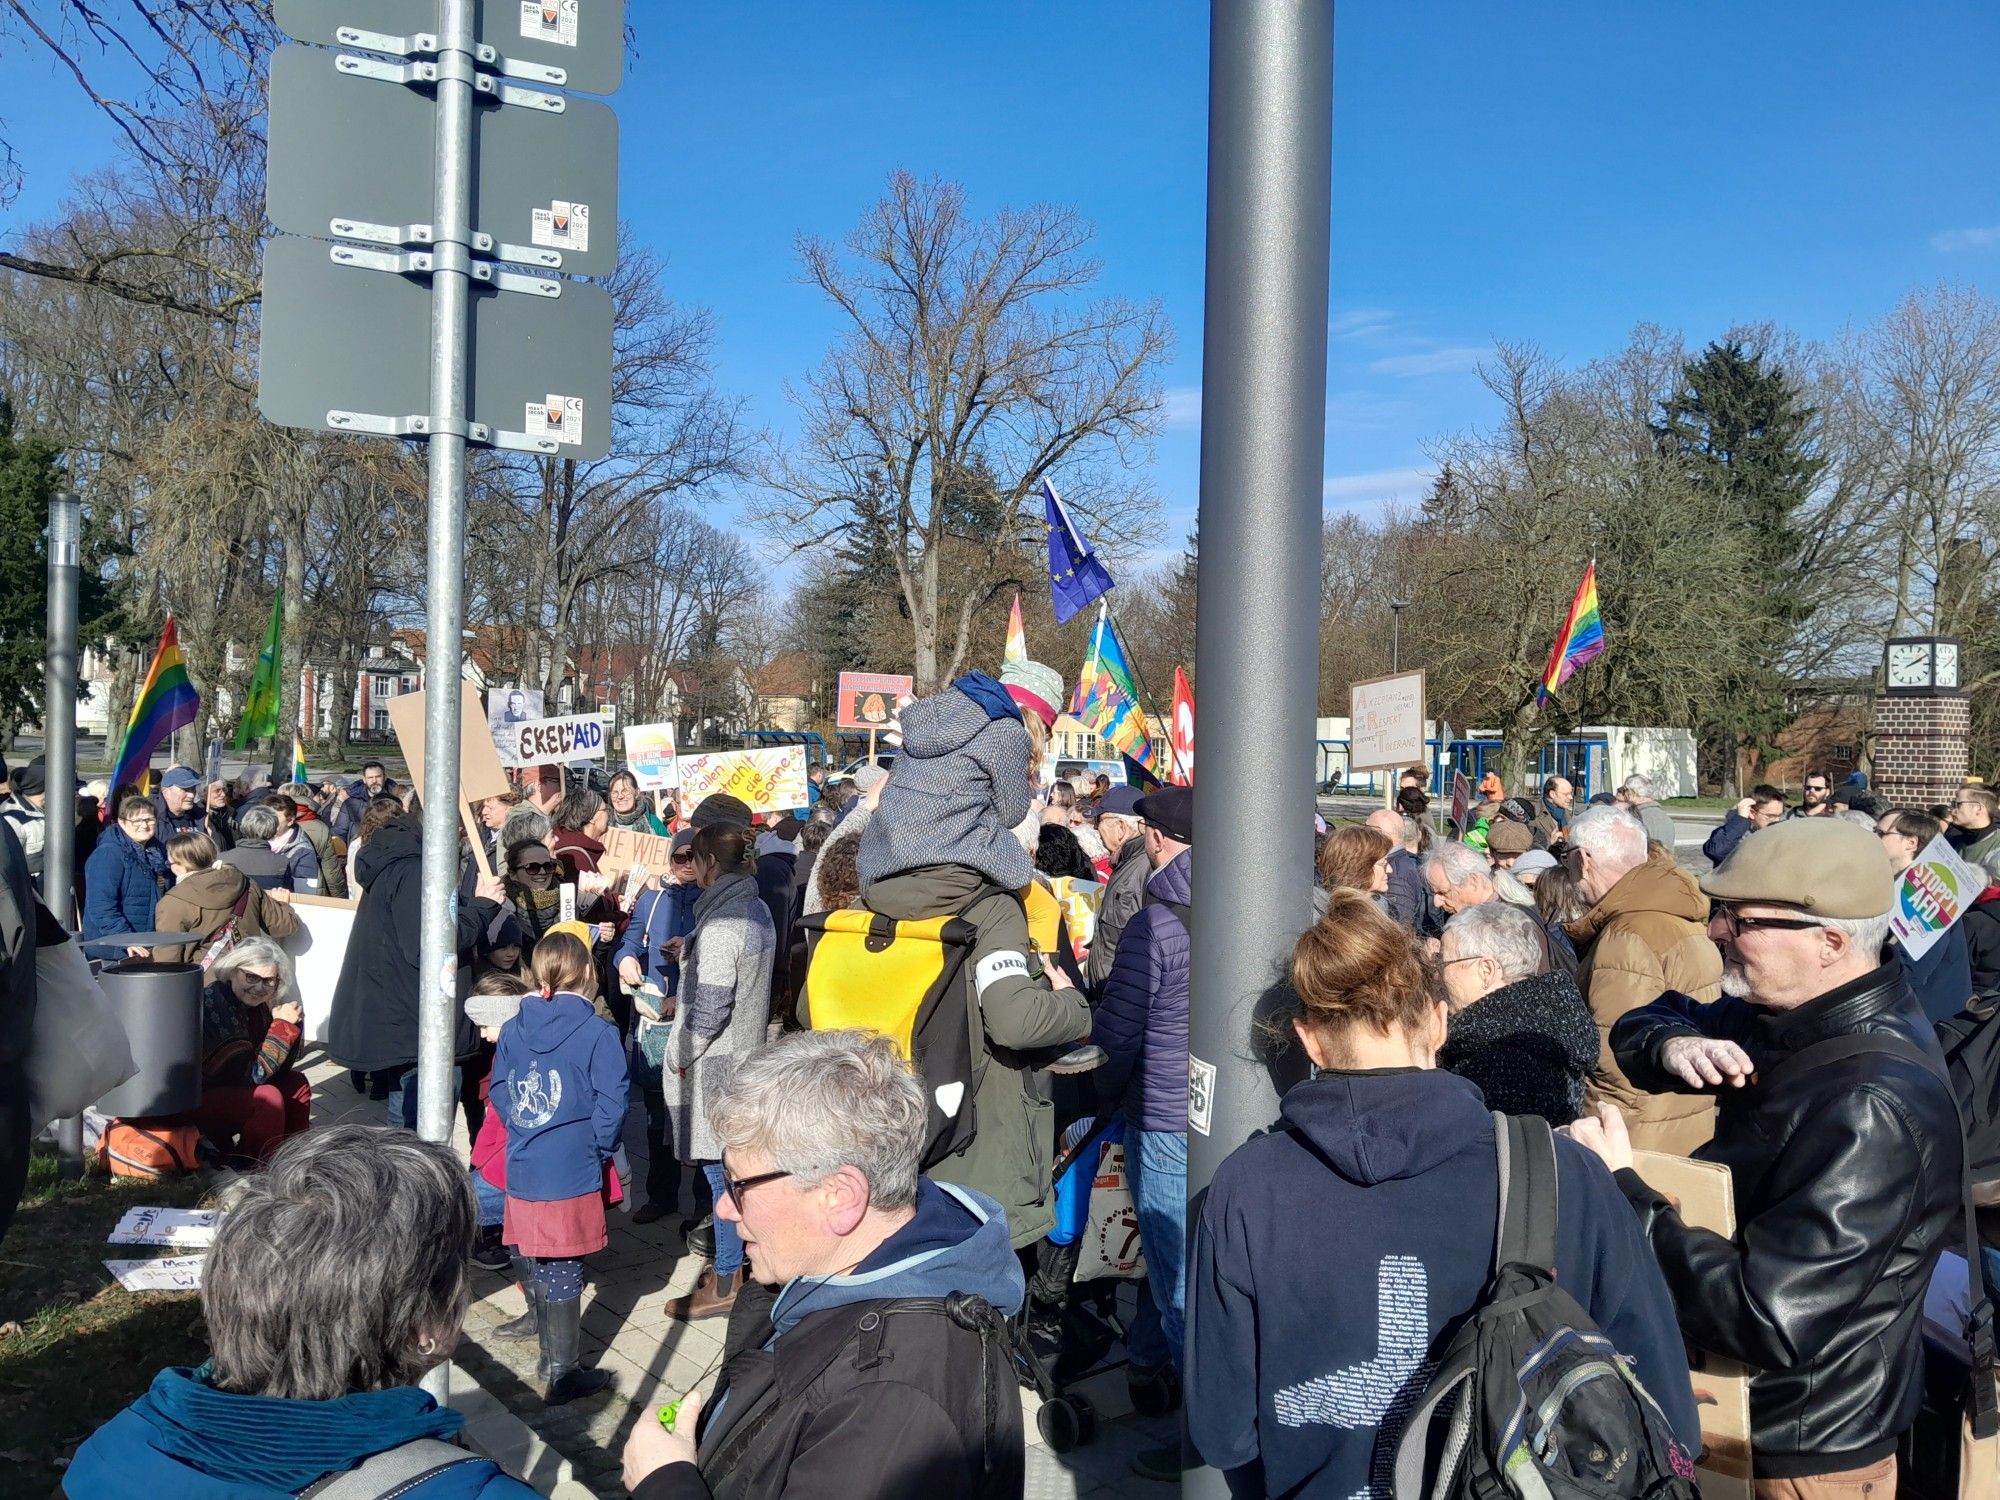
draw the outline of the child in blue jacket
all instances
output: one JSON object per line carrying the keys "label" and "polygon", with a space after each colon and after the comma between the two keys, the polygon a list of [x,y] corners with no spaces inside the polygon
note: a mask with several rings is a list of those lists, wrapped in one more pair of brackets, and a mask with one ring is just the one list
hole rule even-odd
{"label": "child in blue jacket", "polygon": [[550,933],[536,945],[531,966],[534,990],[499,1034],[492,1076],[491,1103],[502,1112],[507,1131],[504,1242],[535,1263],[535,1275],[525,1288],[537,1311],[546,1404],[553,1407],[603,1390],[611,1382],[608,1373],[580,1368],[581,1259],[607,1243],[604,1194],[607,1167],[621,1143],[629,1090],[625,1050],[614,1027],[595,1013],[596,976],[590,949],[568,933]]}

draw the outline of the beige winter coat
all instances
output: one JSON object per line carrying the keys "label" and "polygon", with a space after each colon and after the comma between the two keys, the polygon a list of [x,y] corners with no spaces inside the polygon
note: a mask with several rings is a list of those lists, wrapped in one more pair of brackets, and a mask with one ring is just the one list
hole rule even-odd
{"label": "beige winter coat", "polygon": [[1647,1094],[1636,1089],[1618,1066],[1609,1043],[1610,1028],[1621,1017],[1671,989],[1705,1002],[1719,998],[1722,967],[1719,951],[1705,933],[1710,904],[1690,874],[1666,854],[1627,872],[1587,915],[1566,927],[1580,958],[1579,984],[1601,1034],[1600,1067],[1590,1090],[1590,1103],[1608,1099],[1624,1112],[1634,1147],[1686,1155],[1712,1137],[1715,1106],[1711,1097],[1675,1094]]}

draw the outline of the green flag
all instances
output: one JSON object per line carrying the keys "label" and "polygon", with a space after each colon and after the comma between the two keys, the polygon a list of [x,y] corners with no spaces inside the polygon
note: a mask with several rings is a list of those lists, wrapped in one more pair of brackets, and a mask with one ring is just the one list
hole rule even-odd
{"label": "green flag", "polygon": [[234,741],[234,749],[244,749],[253,738],[269,738],[279,733],[281,715],[282,659],[281,647],[283,596],[282,587],[275,594],[269,627],[247,693],[244,710]]}

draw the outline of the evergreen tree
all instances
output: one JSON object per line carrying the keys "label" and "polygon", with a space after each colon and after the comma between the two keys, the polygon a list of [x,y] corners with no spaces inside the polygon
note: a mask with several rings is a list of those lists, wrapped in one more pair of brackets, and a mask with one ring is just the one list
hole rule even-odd
{"label": "evergreen tree", "polygon": [[1789,373],[1762,353],[1732,340],[1713,343],[1684,366],[1681,387],[1663,405],[1655,431],[1663,453],[1680,464],[1690,484],[1719,499],[1738,526],[1748,607],[1731,611],[1741,625],[1719,648],[1733,654],[1729,685],[1710,705],[1697,729],[1705,748],[1720,759],[1725,789],[1734,794],[1740,750],[1765,744],[1789,722],[1782,660],[1796,632],[1813,611],[1798,564],[1806,542],[1798,522],[1826,465],[1810,444],[1814,411]]}
{"label": "evergreen tree", "polygon": [[[65,484],[61,448],[34,434],[17,435],[12,402],[0,394],[0,742],[10,742],[17,727],[40,716],[47,643],[47,531],[51,501]],[[95,542],[86,523],[82,550],[79,592],[79,647],[100,644],[118,628],[115,586],[104,577],[107,551]]]}

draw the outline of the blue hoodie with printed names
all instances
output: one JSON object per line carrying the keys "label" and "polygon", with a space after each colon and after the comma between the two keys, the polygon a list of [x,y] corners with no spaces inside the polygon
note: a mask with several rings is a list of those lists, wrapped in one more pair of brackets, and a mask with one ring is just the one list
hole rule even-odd
{"label": "blue hoodie with printed names", "polygon": [[[1479,1299],[1491,1275],[1499,1183],[1492,1118],[1476,1085],[1439,1069],[1333,1072],[1294,1087],[1282,1101],[1282,1126],[1239,1147],[1218,1169],[1196,1221],[1188,1285],[1186,1406],[1191,1437],[1205,1460],[1271,1495],[1388,1498],[1401,1422],[1427,1386],[1431,1358]],[[1603,1163],[1565,1138],[1557,1138],[1560,1199],[1556,1277],[1634,1368],[1689,1451],[1699,1451],[1700,1439],[1685,1355],[1669,1294],[1635,1216]],[[1330,1404],[1301,1402],[1301,1389],[1337,1395]]]}

